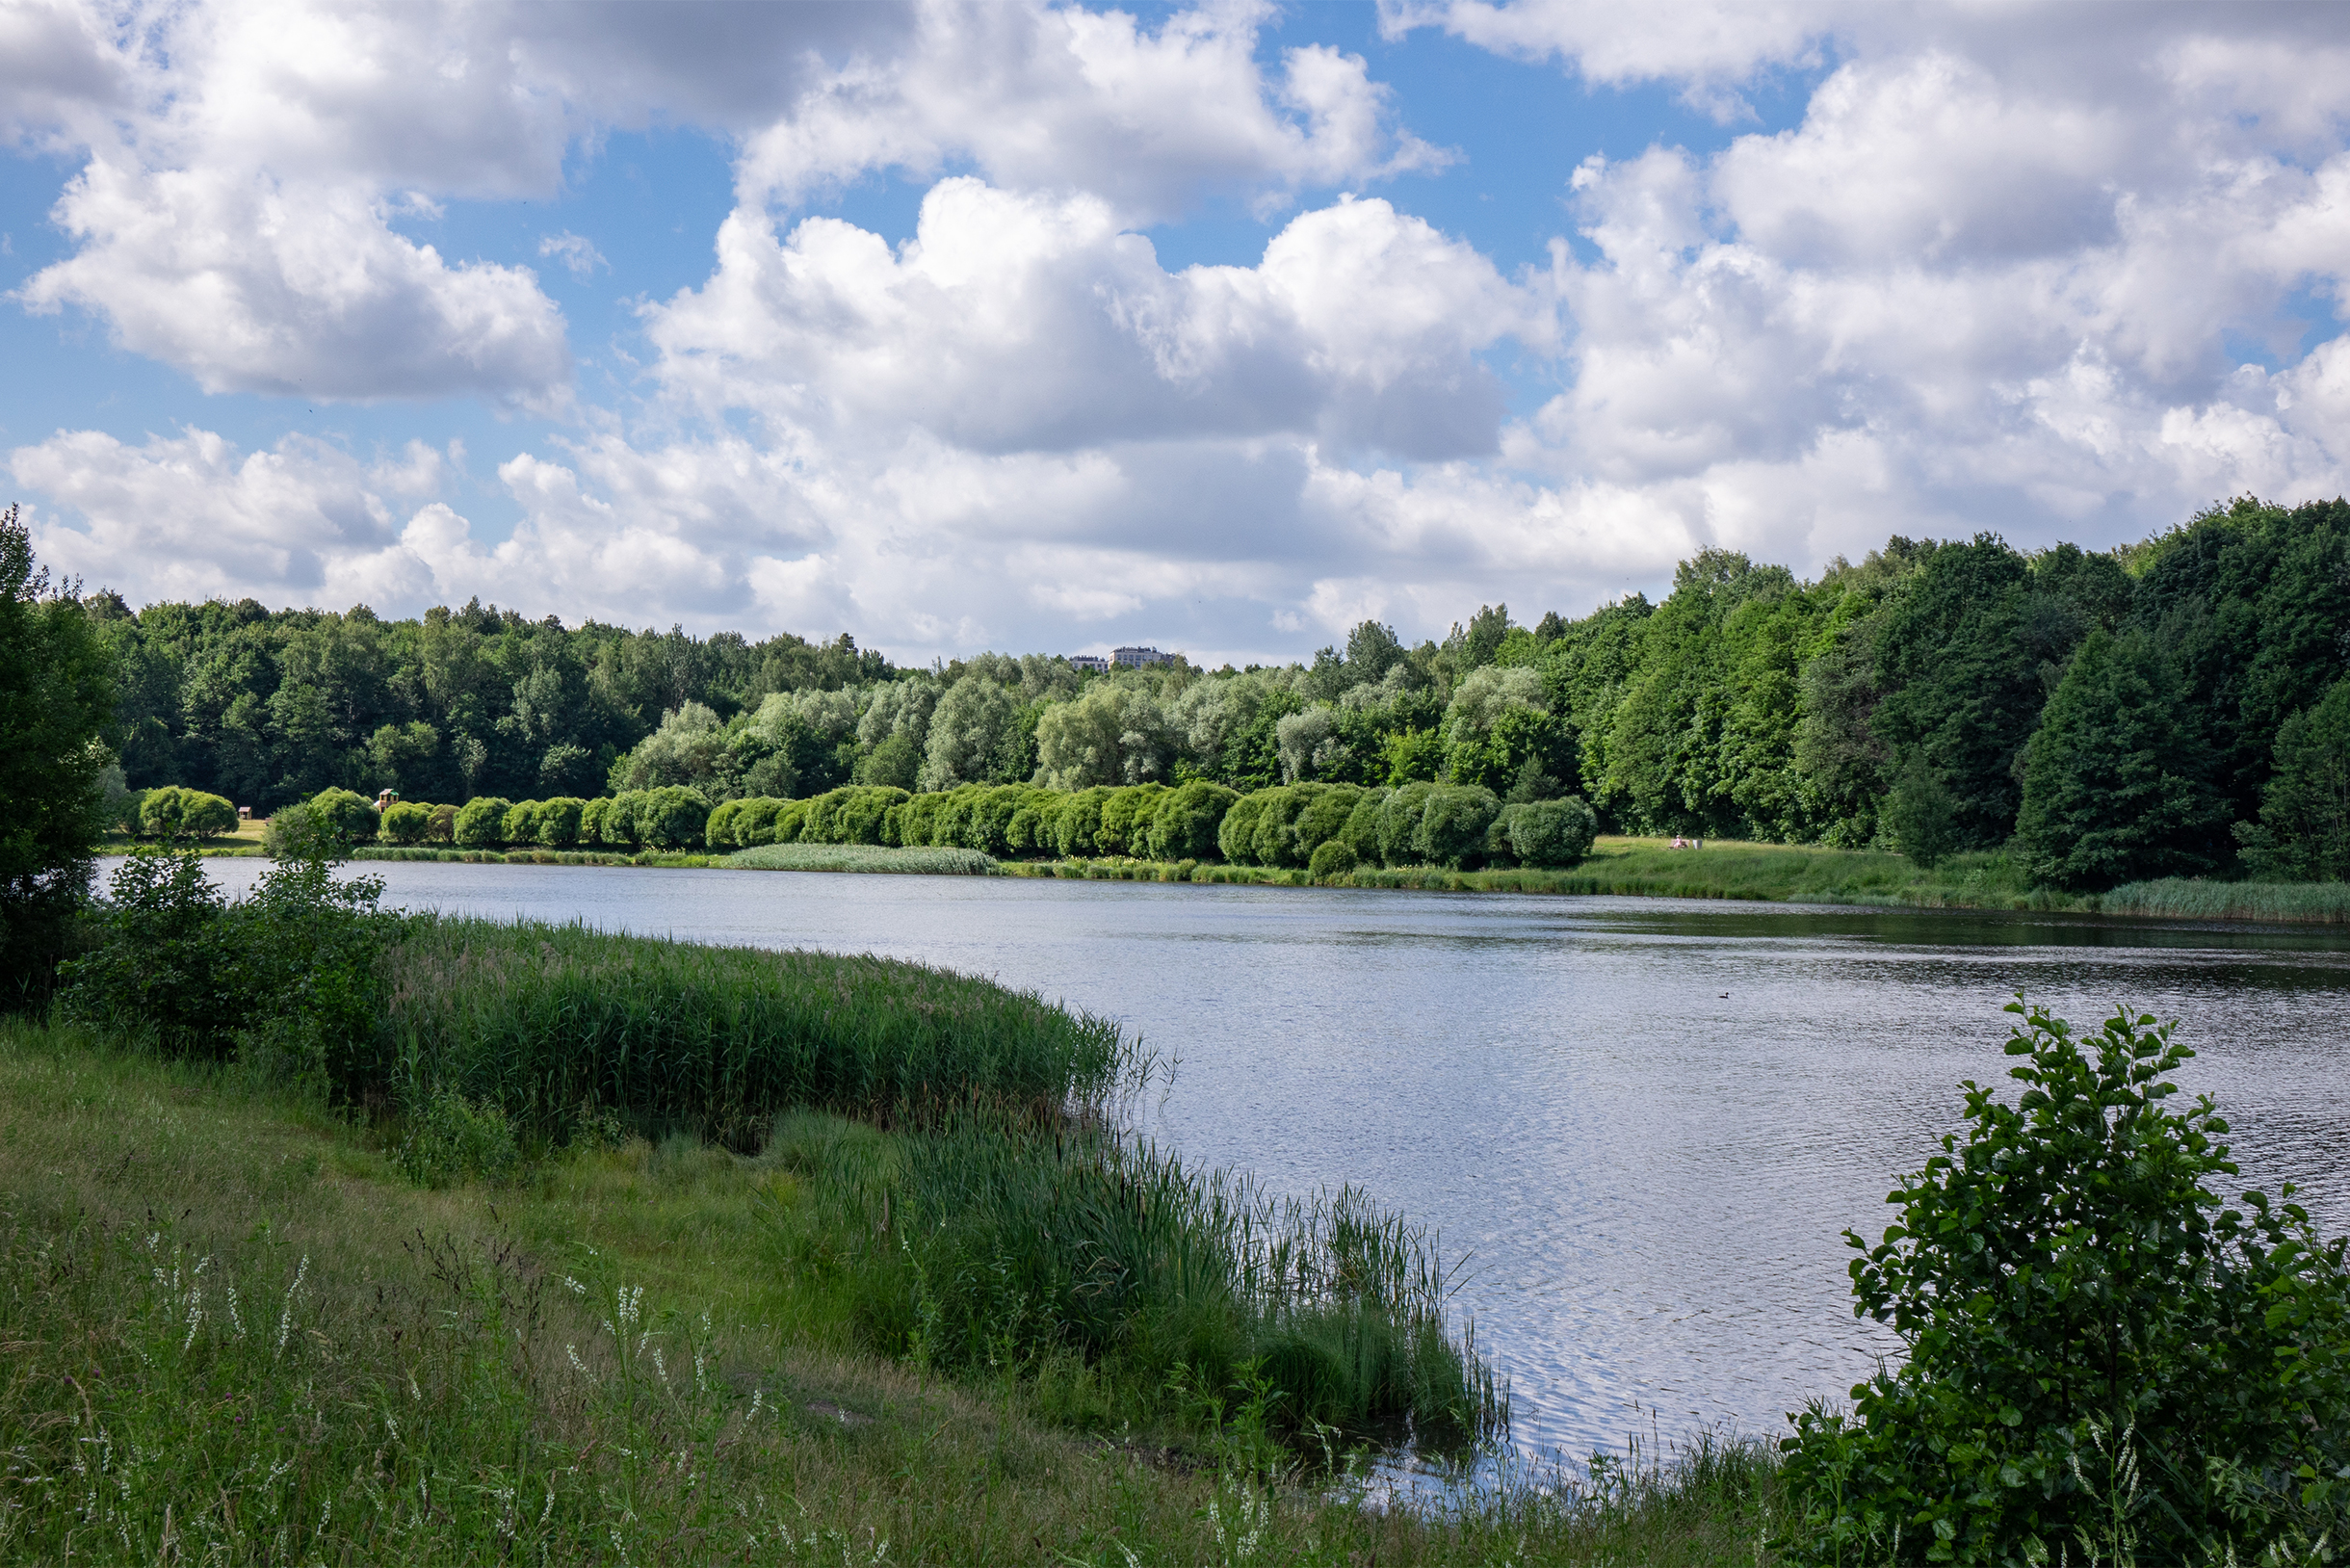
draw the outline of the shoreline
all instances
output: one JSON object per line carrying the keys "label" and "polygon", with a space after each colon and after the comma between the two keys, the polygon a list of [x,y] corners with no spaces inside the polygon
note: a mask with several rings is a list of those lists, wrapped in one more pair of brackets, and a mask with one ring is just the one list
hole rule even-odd
{"label": "shoreline", "polygon": [[[1575,868],[1454,871],[1438,867],[1364,868],[1318,881],[1304,869],[1123,858],[969,861],[943,871],[934,850],[854,845],[772,846],[717,854],[700,851],[360,846],[352,860],[696,869],[795,870],[892,875],[987,875],[1028,878],[1289,887],[1321,886],[1426,892],[1637,897],[1694,901],[1824,904],[1891,909],[2062,913],[2111,919],[2155,919],[2300,926],[2350,925],[2350,884],[2283,884],[2174,878],[2124,885],[2099,895],[2028,888],[2013,859],[1998,850],[1959,855],[1925,873],[1899,855],[1865,850],[1720,842],[1703,849],[1669,849],[1661,840],[1605,836]],[[207,856],[259,856],[257,842],[198,846]],[[101,852],[119,855],[126,846],[109,844]]]}

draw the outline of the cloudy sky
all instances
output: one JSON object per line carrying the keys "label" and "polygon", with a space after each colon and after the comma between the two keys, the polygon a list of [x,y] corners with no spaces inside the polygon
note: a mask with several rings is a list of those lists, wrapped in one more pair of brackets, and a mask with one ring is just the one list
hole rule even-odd
{"label": "cloudy sky", "polygon": [[1541,0],[1100,10],[1033,5],[46,4],[0,2],[0,454],[46,561],[138,601],[222,595],[401,614],[475,596],[566,619],[856,637],[906,663],[985,648],[1081,651],[1139,640],[1213,660],[1300,656],[1372,614],[1417,638],[1501,599],[1524,620],[1668,585],[1676,559],[1715,544],[1810,571],[1899,534],[2112,545],[2245,491],[2289,502],[2350,490],[2350,29],[2337,6],[1585,5]]}

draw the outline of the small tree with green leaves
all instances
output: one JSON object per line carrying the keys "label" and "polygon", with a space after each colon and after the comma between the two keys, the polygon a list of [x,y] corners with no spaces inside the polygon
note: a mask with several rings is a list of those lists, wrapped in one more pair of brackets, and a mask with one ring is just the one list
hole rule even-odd
{"label": "small tree with green leaves", "polygon": [[1930,870],[1957,847],[1956,800],[1935,767],[1927,760],[1923,747],[1915,748],[1886,804],[1884,818],[1902,852],[1921,869]]}
{"label": "small tree with green leaves", "polygon": [[1850,1415],[1814,1406],[1785,1443],[1785,1477],[1799,1521],[1783,1550],[1793,1563],[1945,1562],[1974,1564],[2265,1561],[2272,1548],[2292,1559],[2342,1525],[2350,1492],[2350,1290],[2341,1240],[2321,1244],[2288,1185],[2278,1204],[2257,1191],[2227,1207],[2214,1184],[2237,1174],[2209,1098],[2175,1112],[2173,1073],[2193,1054],[2151,1016],[2119,1011],[2091,1036],[2019,1000],[2008,1048],[2023,1091],[2011,1105],[1967,1083],[1965,1129],[1889,1196],[1899,1216],[1873,1247],[1852,1233],[1855,1311],[1893,1326],[1908,1354],[1855,1389]]}

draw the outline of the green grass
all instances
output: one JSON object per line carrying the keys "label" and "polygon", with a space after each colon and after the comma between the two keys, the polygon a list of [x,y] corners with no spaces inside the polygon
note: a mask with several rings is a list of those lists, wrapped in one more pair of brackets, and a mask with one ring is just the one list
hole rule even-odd
{"label": "green grass", "polygon": [[1356,1484],[1257,1467],[1246,1419],[1154,1423],[1070,1358],[957,1373],[876,1353],[860,1342],[849,1258],[873,1226],[848,1199],[906,1156],[903,1134],[804,1116],[757,1158],[681,1138],[576,1149],[507,1185],[417,1189],[386,1158],[387,1133],[343,1122],[222,1067],[162,1062],[83,1034],[0,1021],[0,1560],[113,1563],[789,1562],[1203,1564],[1761,1564],[1780,1512],[1775,1471],[1765,1450],[1714,1443],[1470,1496],[1441,1514],[1360,1506]]}
{"label": "green grass", "polygon": [[746,869],[824,872],[875,872],[929,875],[991,875],[998,864],[982,851],[952,848],[897,848],[877,846],[795,843],[758,847],[726,855],[721,864]]}
{"label": "green grass", "polygon": [[426,918],[402,921],[381,960],[387,1025],[369,1079],[411,1107],[445,1093],[494,1106],[518,1125],[560,1139],[604,1114],[654,1133],[678,1128],[734,1143],[755,1142],[784,1109],[824,1109],[885,1120],[975,1100],[1046,1114],[1108,1091],[1126,1062],[1115,1025],[984,980],[880,957],[710,947],[555,925]]}

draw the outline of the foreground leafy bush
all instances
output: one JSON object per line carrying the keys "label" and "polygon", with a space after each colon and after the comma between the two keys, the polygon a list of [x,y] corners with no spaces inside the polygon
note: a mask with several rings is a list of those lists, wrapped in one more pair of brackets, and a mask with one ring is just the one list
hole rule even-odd
{"label": "foreground leafy bush", "polygon": [[2172,1073],[2193,1054],[2149,1016],[2118,1012],[2098,1033],[2076,1041],[2066,1022],[2019,1003],[2008,1054],[2030,1058],[2010,1072],[2025,1088],[2012,1107],[1967,1084],[1967,1128],[1892,1195],[1900,1216],[1873,1248],[1850,1232],[1856,1310],[1893,1326],[1909,1354],[1854,1390],[1851,1415],[1807,1410],[1784,1446],[1787,1481],[1801,1521],[1787,1548],[1793,1562],[2263,1561],[2273,1548],[2296,1562],[2350,1517],[2350,1285],[2341,1240],[2320,1244],[2302,1208],[2251,1191],[2227,1208],[2211,1183],[2236,1174],[2208,1097],[2182,1113],[2167,1111]]}
{"label": "foreground leafy bush", "polygon": [[91,952],[65,966],[61,1007],[68,1016],[149,1035],[166,1054],[221,1059],[247,1054],[269,1058],[272,1076],[331,1082],[374,1042],[379,1006],[374,966],[388,923],[374,912],[383,885],[379,877],[337,881],[326,859],[283,860],[263,875],[248,897],[231,903],[209,878],[195,851],[140,847],[118,868],[98,907]]}

